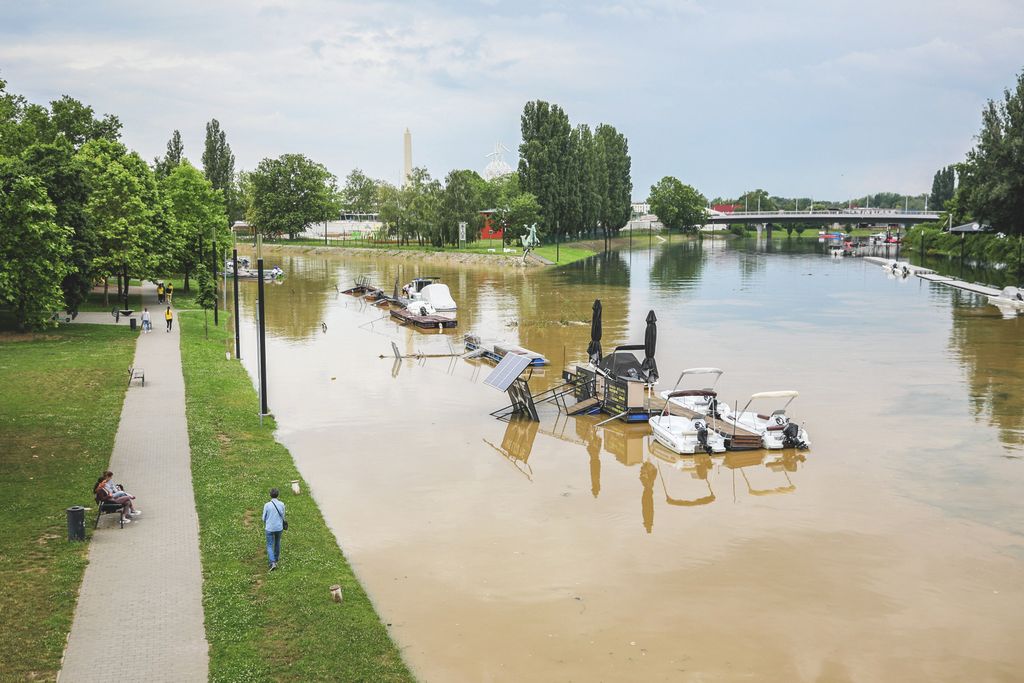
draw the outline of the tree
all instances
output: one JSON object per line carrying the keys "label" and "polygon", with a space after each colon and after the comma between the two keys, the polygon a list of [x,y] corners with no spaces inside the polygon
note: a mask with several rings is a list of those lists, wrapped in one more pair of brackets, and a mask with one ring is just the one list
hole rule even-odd
{"label": "tree", "polygon": [[241,219],[243,212],[242,206],[236,195],[234,165],[235,159],[230,146],[226,140],[226,133],[221,129],[218,119],[211,119],[206,126],[206,136],[202,161],[205,175],[215,189],[220,190],[223,194],[226,209],[225,220],[229,222]]}
{"label": "tree", "polygon": [[65,95],[61,99],[51,102],[51,119],[55,133],[63,135],[76,149],[91,140],[103,139],[114,142],[119,141],[122,125],[117,117],[109,114],[100,119],[95,118],[93,108]]}
{"label": "tree", "polygon": [[625,137],[612,126],[600,123],[595,130],[594,141],[599,150],[595,170],[604,176],[600,184],[604,185],[598,220],[604,231],[606,241],[627,224],[631,216],[632,204],[631,159],[628,152],[628,143]]}
{"label": "tree", "polygon": [[590,126],[581,123],[572,130],[571,147],[575,166],[576,190],[573,202],[576,215],[570,225],[582,231],[588,231],[597,227],[603,200],[602,193],[605,183],[597,177],[605,171],[600,159],[604,158],[598,154]]}
{"label": "tree", "polygon": [[352,213],[375,213],[378,209],[378,188],[381,182],[369,177],[360,168],[355,168],[346,177],[344,186],[341,191],[341,205],[344,211]]}
{"label": "tree", "polygon": [[53,312],[61,308],[63,297],[61,281],[71,268],[66,263],[71,251],[68,241],[72,230],[58,225],[54,220],[56,210],[47,193],[45,186],[39,179],[25,174],[25,168],[15,160],[0,158],[0,303],[13,306],[16,322],[20,329],[44,327]]}
{"label": "tree", "polygon": [[335,217],[338,211],[336,178],[323,166],[300,154],[286,154],[276,159],[263,159],[253,173],[248,174],[247,182],[251,184],[251,203],[248,216],[249,222],[266,237],[274,237],[286,234],[293,238],[311,224],[328,220]]}
{"label": "tree", "polygon": [[519,162],[518,173],[521,190],[532,193],[539,201],[541,213],[540,220],[541,234],[553,234],[563,221],[568,225],[572,215],[572,204],[568,178],[572,160],[570,152],[571,129],[568,117],[559,106],[538,100],[526,103],[521,118],[522,143],[519,148]]}
{"label": "tree", "polygon": [[480,211],[487,207],[483,206],[486,183],[478,173],[472,170],[453,170],[447,175],[440,203],[440,233],[443,243],[458,244],[458,223],[466,221],[468,234],[479,234],[483,221]]}
{"label": "tree", "polygon": [[175,272],[182,272],[184,276],[184,290],[189,292],[189,275],[198,265],[205,265],[202,247],[204,243],[212,248],[212,240],[218,240],[222,245],[228,242],[229,233],[223,220],[224,208],[222,193],[214,188],[202,173],[185,160],[176,166],[160,183],[162,198],[166,202],[168,230],[161,241],[166,259],[165,263]]}
{"label": "tree", "polygon": [[195,275],[199,290],[195,300],[198,305],[204,310],[204,333],[208,340],[208,311],[213,309],[217,305],[217,300],[214,281],[209,271],[204,264],[200,263],[195,267]]}
{"label": "tree", "polygon": [[1004,90],[1003,100],[999,102],[989,100],[982,114],[982,127],[977,138],[977,145],[967,156],[967,172],[961,176],[962,201],[977,220],[988,222],[1002,232],[1024,235],[1024,70],[1018,76],[1015,88]]}
{"label": "tree", "polygon": [[[771,197],[768,192],[762,189],[755,190],[746,192],[737,199],[735,203],[743,208],[743,210],[756,211],[776,211],[781,208],[779,203],[776,198]],[[787,207],[791,210],[796,208],[796,200],[784,200],[790,203]],[[802,206],[806,207],[809,202],[804,202]]]}
{"label": "tree", "polygon": [[172,170],[180,164],[183,160],[183,145],[180,133],[177,129],[173,131],[171,139],[168,141],[166,153],[162,159],[158,157],[154,161],[154,171],[159,179],[168,176]]}
{"label": "tree", "polygon": [[155,182],[148,165],[134,152],[129,153],[122,144],[103,139],[86,142],[75,157],[82,165],[89,196],[84,208],[87,225],[98,237],[98,249],[93,264],[95,274],[105,277],[118,276],[119,294],[124,297],[127,306],[128,282],[131,275],[143,276],[150,273],[155,262],[154,249],[157,243],[156,225],[160,209]]}
{"label": "tree", "polygon": [[88,194],[81,166],[74,158],[74,151],[69,142],[61,137],[52,143],[35,143],[22,153],[21,157],[27,173],[39,179],[44,185],[56,211],[54,219],[57,225],[71,229],[69,269],[62,282],[65,309],[74,314],[87,296],[93,282],[92,264],[97,252],[97,239],[95,233],[86,223],[84,209]]}
{"label": "tree", "polygon": [[955,190],[955,166],[951,165],[937,171],[934,176],[929,201],[932,209],[937,210],[941,210],[945,208],[946,202],[953,198]]}
{"label": "tree", "polygon": [[428,171],[421,167],[414,167],[405,185],[399,191],[399,208],[400,212],[399,233],[400,239],[406,243],[414,236],[422,246],[428,239],[435,244],[440,244],[439,232],[441,221],[440,209],[443,190],[439,181],[432,179]]}
{"label": "tree", "polygon": [[499,228],[504,232],[504,243],[510,243],[519,235],[515,232],[520,229],[524,230],[538,221],[540,217],[540,206],[535,196],[530,193],[519,193],[512,196],[497,206],[491,220],[494,227]]}
{"label": "tree", "polygon": [[678,230],[695,230],[706,222],[706,198],[692,187],[671,176],[667,176],[651,187],[648,200],[652,211],[666,228]]}

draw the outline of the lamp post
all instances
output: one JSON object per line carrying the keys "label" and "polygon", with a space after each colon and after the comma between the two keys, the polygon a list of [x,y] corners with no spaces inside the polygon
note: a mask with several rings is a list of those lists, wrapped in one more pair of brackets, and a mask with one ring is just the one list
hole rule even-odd
{"label": "lamp post", "polygon": [[233,248],[232,252],[233,268],[233,287],[234,309],[234,317],[235,347],[235,355],[237,359],[241,359],[240,350],[240,329],[239,306],[238,271],[238,261],[236,236],[233,230]]}
{"label": "lamp post", "polygon": [[269,413],[268,406],[267,393],[265,337],[264,265],[262,255],[262,242],[261,235],[257,235],[257,242],[258,310],[259,371],[260,395],[260,417]]}
{"label": "lamp post", "polygon": [[217,266],[218,254],[215,228],[212,228],[211,232],[212,250],[211,248],[212,268],[212,280],[214,291],[214,316],[215,326],[219,326],[218,311],[219,307],[217,301]]}

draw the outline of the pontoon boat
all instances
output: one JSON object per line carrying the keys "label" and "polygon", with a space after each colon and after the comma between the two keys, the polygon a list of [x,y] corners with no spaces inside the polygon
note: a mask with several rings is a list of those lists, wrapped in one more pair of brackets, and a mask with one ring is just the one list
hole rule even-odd
{"label": "pontoon boat", "polygon": [[[721,416],[724,423],[736,425],[760,435],[763,447],[769,449],[796,448],[808,448],[810,444],[809,435],[803,427],[791,420],[786,411],[791,402],[800,394],[796,390],[762,392],[753,394],[741,411]],[[768,415],[748,410],[753,402],[767,399],[787,399],[783,407]]]}

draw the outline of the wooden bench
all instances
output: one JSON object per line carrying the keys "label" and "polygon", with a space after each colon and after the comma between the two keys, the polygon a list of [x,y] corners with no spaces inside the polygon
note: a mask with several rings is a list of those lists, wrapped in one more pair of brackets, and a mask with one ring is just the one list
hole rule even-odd
{"label": "wooden bench", "polygon": [[124,506],[117,503],[105,501],[100,501],[97,497],[97,514],[94,523],[94,529],[98,528],[98,523],[101,515],[115,513],[119,515],[119,525],[122,530],[125,523]]}
{"label": "wooden bench", "polygon": [[128,370],[128,387],[134,379],[140,380],[142,387],[145,383],[145,373],[143,369],[132,366]]}

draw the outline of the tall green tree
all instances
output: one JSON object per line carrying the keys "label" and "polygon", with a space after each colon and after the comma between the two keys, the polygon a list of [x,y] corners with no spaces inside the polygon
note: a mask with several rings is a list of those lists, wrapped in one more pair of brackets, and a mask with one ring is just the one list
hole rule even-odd
{"label": "tall green tree", "polygon": [[73,146],[65,139],[59,136],[53,143],[34,143],[21,154],[27,173],[42,181],[55,208],[54,219],[57,225],[71,229],[70,244],[69,269],[61,283],[64,295],[64,306],[69,313],[76,313],[90,291],[93,281],[93,262],[98,252],[98,240],[95,230],[86,222],[85,205],[88,199],[88,192],[81,164],[76,161]]}
{"label": "tall green tree", "polygon": [[17,325],[22,329],[43,327],[53,312],[63,307],[61,282],[70,269],[67,261],[71,251],[69,240],[72,230],[58,225],[54,220],[56,210],[40,180],[25,173],[24,165],[13,159],[0,157],[0,303],[13,308]]}
{"label": "tall green tree", "polygon": [[215,285],[210,272],[203,263],[199,263],[195,269],[195,275],[198,287],[198,291],[195,301],[204,311],[204,334],[208,340],[208,311],[212,310],[217,304],[217,299]]}
{"label": "tall green tree", "polygon": [[665,176],[657,183],[651,187],[648,201],[653,212],[664,226],[670,230],[691,231],[697,229],[706,222],[706,198],[693,187],[683,183],[675,177]]}
{"label": "tall green tree", "polygon": [[161,194],[166,206],[167,218],[167,229],[161,241],[161,250],[166,258],[165,262],[172,272],[182,272],[184,276],[184,290],[189,291],[190,275],[198,265],[208,265],[210,250],[215,239],[222,246],[227,244],[230,238],[228,229],[223,220],[224,208],[222,193],[214,188],[208,179],[185,159],[173,168],[168,175],[160,181]]}
{"label": "tall green tree", "polygon": [[485,208],[484,202],[486,183],[478,173],[472,170],[452,170],[446,177],[440,204],[440,220],[439,231],[442,243],[454,245],[458,243],[458,223],[463,222],[467,223],[467,240],[473,241],[472,235],[478,235],[484,221],[480,211]]}
{"label": "tall green tree", "polygon": [[154,160],[154,171],[159,179],[168,176],[174,168],[178,166],[183,160],[183,144],[180,133],[176,128],[168,142],[164,157],[159,157]]}
{"label": "tall green tree", "polygon": [[355,168],[346,177],[344,185],[341,191],[341,206],[344,211],[352,213],[375,213],[378,209],[378,189],[380,182],[368,176],[359,168]]}
{"label": "tall green tree", "polygon": [[286,234],[293,238],[311,224],[331,220],[337,216],[339,208],[336,178],[325,167],[300,154],[286,154],[274,159],[264,159],[247,177],[252,194],[248,217],[249,222],[266,237],[275,237]]}
{"label": "tall green tree", "polygon": [[938,170],[934,175],[932,187],[929,199],[930,207],[934,210],[939,211],[945,208],[946,202],[953,198],[955,190],[955,166],[951,165]]}
{"label": "tall green tree", "polygon": [[399,192],[401,218],[399,234],[403,242],[407,243],[415,238],[420,245],[429,242],[436,244],[441,243],[440,231],[441,221],[441,201],[443,190],[440,182],[432,178],[426,168],[414,167],[406,183]]}
{"label": "tall green tree", "polygon": [[242,204],[237,196],[235,172],[234,168],[235,158],[226,138],[226,134],[221,128],[218,119],[211,119],[206,126],[206,134],[202,162],[205,175],[215,189],[220,190],[224,197],[226,213],[225,218],[228,224],[243,217]]}
{"label": "tall green tree", "polygon": [[611,125],[599,124],[595,130],[594,136],[595,144],[600,150],[599,158],[604,170],[598,168],[604,179],[603,195],[598,220],[604,231],[606,241],[616,234],[628,223],[632,212],[632,200],[631,161],[626,138]]}
{"label": "tall green tree", "polygon": [[975,148],[968,153],[966,166],[969,167],[961,178],[962,201],[976,219],[989,223],[1002,232],[1024,235],[1024,71],[1021,71],[1014,89],[1005,89],[1002,101],[989,100],[982,114],[982,125]]}
{"label": "tall green tree", "polygon": [[521,118],[522,143],[519,148],[519,162],[518,171],[520,187],[536,197],[541,207],[540,234],[554,234],[564,221],[567,226],[572,219],[573,203],[570,184],[572,158],[570,146],[571,130],[568,115],[557,105],[538,100],[526,103]]}
{"label": "tall green tree", "polygon": [[573,130],[571,138],[572,155],[575,166],[575,195],[573,200],[575,215],[569,225],[580,231],[591,231],[597,227],[603,202],[602,192],[606,189],[606,182],[603,177],[604,169],[601,156],[596,148],[592,131],[587,124],[579,124]]}
{"label": "tall green tree", "polygon": [[149,167],[136,153],[127,151],[123,145],[102,138],[85,143],[76,156],[82,165],[89,194],[84,210],[88,226],[97,235],[99,246],[93,265],[95,274],[105,277],[118,277],[119,291],[127,307],[128,281],[133,276],[145,276],[151,274],[155,261],[160,208],[155,180]]}

